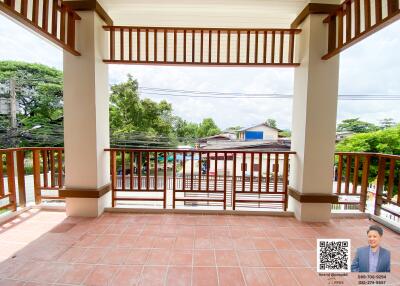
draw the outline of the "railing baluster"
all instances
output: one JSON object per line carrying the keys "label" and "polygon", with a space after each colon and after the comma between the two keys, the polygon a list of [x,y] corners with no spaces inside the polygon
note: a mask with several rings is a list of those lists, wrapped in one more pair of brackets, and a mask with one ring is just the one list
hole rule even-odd
{"label": "railing baluster", "polygon": [[275,40],[276,37],[275,36],[276,34],[274,30],[273,29],[271,36],[272,34],[271,47],[271,63],[275,63],[275,42],[276,38]]}
{"label": "railing baluster", "polygon": [[237,32],[237,54],[236,61],[238,65],[240,62],[240,48],[241,34],[239,30]]}
{"label": "railing baluster", "polygon": [[174,37],[173,42],[174,43],[173,48],[174,62],[176,62],[177,58],[177,32],[175,29],[173,32]]}
{"label": "railing baluster", "polygon": [[345,13],[346,17],[346,42],[349,42],[351,39],[351,28],[352,19],[351,6],[351,2],[348,2],[345,7],[346,7]]}
{"label": "railing baluster", "polygon": [[208,32],[208,45],[209,43],[208,48],[208,63],[211,63],[212,47],[212,32],[210,29]]}
{"label": "railing baluster", "polygon": [[387,198],[389,201],[392,199],[393,189],[394,191],[394,186],[395,168],[395,159],[391,159],[390,162],[389,176],[388,183]]}
{"label": "railing baluster", "polygon": [[291,31],[290,33],[289,44],[289,49],[288,56],[289,62],[291,65],[294,61],[294,43],[295,45],[294,36],[294,32]]}
{"label": "railing baluster", "polygon": [[351,157],[352,156],[348,155],[346,157],[346,166],[345,189],[345,193],[346,195],[349,194],[350,177],[351,169]]}
{"label": "railing baluster", "polygon": [[246,61],[247,65],[249,63],[250,55],[250,31],[247,31],[246,49]]}
{"label": "railing baluster", "polygon": [[43,150],[42,152],[43,168],[44,185],[45,188],[48,187],[48,161],[47,150]]}
{"label": "railing baluster", "polygon": [[280,44],[279,59],[279,63],[283,63],[283,59],[284,45],[284,33],[282,30],[280,33]]}
{"label": "railing baluster", "polygon": [[358,178],[359,160],[359,156],[357,155],[355,155],[354,162],[355,160],[354,166],[353,179],[353,183],[352,194],[356,194],[357,192],[358,182]]}
{"label": "railing baluster", "polygon": [[120,60],[123,61],[124,59],[124,30],[122,27],[120,30]]}
{"label": "railing baluster", "polygon": [[191,184],[190,191],[193,191],[194,189],[193,183],[194,181],[194,152],[191,152],[191,178],[190,182]]}
{"label": "railing baluster", "polygon": [[192,30],[192,63],[196,62],[195,61],[195,30]]}
{"label": "railing baluster", "polygon": [[130,159],[129,163],[130,169],[130,190],[132,191],[134,188],[134,152],[130,152],[129,161]]}
{"label": "railing baluster", "polygon": [[146,165],[146,191],[149,191],[150,187],[149,189],[150,177],[150,152],[148,151],[146,155],[146,162],[147,160]]}
{"label": "railing baluster", "polygon": [[154,155],[154,187],[155,185],[154,189],[157,190],[158,188],[158,157],[157,150]]}
{"label": "railing baluster", "polygon": [[382,20],[382,0],[375,0],[375,16],[376,22],[375,20],[375,25],[381,22]]}
{"label": "railing baluster", "polygon": [[145,33],[146,47],[146,62],[149,62],[149,30],[147,29],[145,29]]}
{"label": "railing baluster", "polygon": [[163,153],[164,157],[163,175],[163,188],[164,186],[163,193],[163,206],[164,210],[166,208],[167,198],[166,199],[167,191],[167,153],[165,152]]}
{"label": "railing baluster", "polygon": [[164,50],[164,56],[163,58],[164,62],[167,62],[167,52],[168,46],[167,44],[168,34],[166,29],[164,29],[163,32],[164,48],[163,46]]}
{"label": "railing baluster", "polygon": [[[18,191],[19,205],[20,207],[24,207],[26,206],[26,202],[25,181],[25,170],[24,165],[25,155],[25,151],[21,150],[20,151],[16,151],[17,163],[18,183]],[[0,176],[0,180],[2,181],[2,176]],[[1,189],[0,192],[0,197],[2,196],[1,193]],[[3,166],[0,166],[1,170]]]}
{"label": "railing baluster", "polygon": [[132,42],[133,42],[132,35],[132,29],[130,28],[128,29],[129,37],[129,61],[132,61],[133,60],[132,49],[133,49]]}
{"label": "railing baluster", "polygon": [[125,191],[126,189],[126,177],[125,172],[126,174],[125,161],[125,151],[121,151],[121,155],[122,171],[122,186],[121,184],[122,191]]}
{"label": "railing baluster", "polygon": [[0,152],[0,197],[3,197],[5,194],[4,182],[3,167],[3,154],[4,153]]}
{"label": "railing baluster", "polygon": [[12,10],[15,10],[15,0],[5,0],[4,3],[9,6]]}
{"label": "railing baluster", "polygon": [[377,180],[376,191],[375,206],[374,213],[376,216],[380,216],[381,210],[383,192],[385,179],[386,160],[383,156],[379,156],[378,169]]}
{"label": "railing baluster", "polygon": [[245,192],[245,180],[246,182],[245,172],[247,168],[246,161],[246,153],[242,153],[242,192]]}
{"label": "railing baluster", "polygon": [[354,11],[355,27],[354,32],[355,30],[355,36],[357,36],[360,32],[360,0],[354,0]]}
{"label": "railing baluster", "polygon": [[275,153],[274,172],[274,192],[277,192],[278,190],[278,181],[279,165],[279,154],[277,153]]}
{"label": "railing baluster", "polygon": [[230,63],[231,46],[231,32],[229,29],[227,32],[227,63]]}
{"label": "railing baluster", "polygon": [[201,185],[202,179],[201,181],[202,169],[202,154],[203,153],[199,152],[198,167],[198,185],[199,183],[198,187],[198,191],[201,191],[202,190]]}
{"label": "railing baluster", "polygon": [[141,51],[140,38],[141,29],[139,28],[136,29],[137,37],[137,62],[140,62],[141,61],[141,57],[140,55]]}
{"label": "railing baluster", "polygon": [[57,161],[58,173],[58,186],[60,189],[63,185],[63,162],[62,155],[63,151],[62,150],[58,150],[57,154],[57,158],[58,162]]}
{"label": "railing baluster", "polygon": [[340,8],[337,15],[338,21],[338,47],[342,47],[343,45],[343,12],[342,8]]}
{"label": "railing baluster", "polygon": [[142,189],[142,153],[140,150],[138,153],[138,165],[137,169],[138,175],[138,190],[141,191]]}
{"label": "railing baluster", "polygon": [[201,34],[200,47],[200,63],[203,63],[203,53],[204,39],[203,30],[201,30]]}
{"label": "railing baluster", "polygon": [[12,209],[12,211],[16,211],[17,207],[16,193],[15,184],[14,162],[14,160],[13,151],[10,151],[6,153],[7,167],[8,187],[8,191],[10,204]]}
{"label": "railing baluster", "polygon": [[51,186],[52,188],[55,187],[55,165],[54,154],[54,150],[50,150],[50,164],[51,180]]}
{"label": "railing baluster", "polygon": [[368,182],[370,163],[370,157],[367,155],[364,156],[363,169],[362,180],[360,198],[360,202],[359,209],[361,212],[365,212],[367,195],[368,186]]}
{"label": "railing baluster", "polygon": [[232,191],[232,206],[233,210],[235,210],[236,204],[236,184],[237,180],[236,175],[236,152],[234,152],[233,155],[233,174]]}
{"label": "railing baluster", "polygon": [[32,20],[35,25],[38,25],[39,6],[39,0],[32,0]]}
{"label": "railing baluster", "polygon": [[112,207],[115,207],[115,194],[117,187],[117,175],[116,156],[116,151],[111,151],[110,158],[110,162],[111,180],[111,185],[112,203]]}
{"label": "railing baluster", "polygon": [[370,0],[364,0],[364,7],[365,25],[365,30],[369,30],[369,29],[371,26],[371,7]]}
{"label": "railing baluster", "polygon": [[263,63],[266,64],[267,62],[267,38],[268,32],[266,31],[264,31],[264,39],[263,54]]}
{"label": "railing baluster", "polygon": [[182,165],[183,163],[182,179],[182,185],[183,183],[182,190],[184,190],[185,192],[186,188],[186,153],[184,150],[183,155],[183,161]]}
{"label": "railing baluster", "polygon": [[255,31],[255,48],[254,59],[254,63],[258,63],[258,53],[259,37],[259,32],[257,31]]}
{"label": "railing baluster", "polygon": [[176,192],[176,152],[173,152],[173,191],[172,189],[173,197],[173,209],[175,209],[176,205],[175,206]]}
{"label": "railing baluster", "polygon": [[250,161],[250,192],[253,192],[254,176],[254,153],[252,152],[250,156],[251,156]]}
{"label": "railing baluster", "polygon": [[227,154],[228,153],[224,152],[224,183],[223,187],[224,189],[223,192],[224,190],[223,198],[224,196],[223,209],[226,210],[226,201],[227,185]]}
{"label": "railing baluster", "polygon": [[217,191],[217,181],[218,165],[218,154],[219,153],[215,152],[215,164],[214,179],[214,191]]}
{"label": "railing baluster", "polygon": [[220,42],[221,38],[220,40],[220,32],[222,31],[218,30],[217,35],[217,62],[219,65],[220,61],[220,44],[221,46]]}
{"label": "railing baluster", "polygon": [[261,193],[262,187],[262,158],[263,154],[261,153],[260,153],[257,155],[259,156],[258,165],[258,192]]}
{"label": "railing baluster", "polygon": [[154,62],[157,62],[158,53],[157,48],[157,33],[158,33],[157,29],[154,29],[153,34],[154,32],[154,57],[153,55],[154,59]]}
{"label": "railing baluster", "polygon": [[110,59],[113,60],[115,59],[115,32],[114,28],[110,28]]}
{"label": "railing baluster", "polygon": [[40,204],[41,202],[41,189],[40,170],[40,151],[38,150],[33,150],[33,166],[34,184],[35,202],[36,204]]}
{"label": "railing baluster", "polygon": [[[20,13],[21,13],[23,17],[27,18],[28,6],[28,0],[21,0],[20,5]],[[47,18],[47,15],[46,16]]]}
{"label": "railing baluster", "polygon": [[[65,16],[66,14],[65,5],[61,4],[60,17],[60,41],[65,42]],[[45,1],[49,1],[47,0],[42,0]]]}
{"label": "railing baluster", "polygon": [[207,162],[206,177],[206,189],[208,193],[209,190],[209,175],[210,163],[210,159],[209,152],[207,152]]}
{"label": "railing baluster", "polygon": [[341,194],[342,175],[343,167],[343,155],[339,154],[338,157],[337,177],[337,187],[336,192],[337,194]]}
{"label": "railing baluster", "polygon": [[58,0],[53,0],[52,11],[52,34],[55,36],[57,36],[58,20],[58,8],[59,10],[58,4]]}
{"label": "railing baluster", "polygon": [[187,46],[187,30],[185,30],[187,29],[183,30],[183,42],[184,40],[183,49],[183,62],[186,63]]}
{"label": "railing baluster", "polygon": [[270,155],[270,153],[267,154],[266,171],[266,192],[268,193],[270,190],[270,158],[271,160]]}
{"label": "railing baluster", "polygon": [[285,200],[284,205],[284,211],[287,211],[288,205],[288,182],[289,164],[289,155],[285,153],[284,155],[284,159],[283,176],[283,182],[282,180],[284,196]]}

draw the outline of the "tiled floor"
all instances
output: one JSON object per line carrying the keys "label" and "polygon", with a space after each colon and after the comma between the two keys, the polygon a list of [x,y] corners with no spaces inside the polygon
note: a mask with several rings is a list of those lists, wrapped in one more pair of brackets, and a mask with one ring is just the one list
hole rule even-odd
{"label": "tiled floor", "polygon": [[[240,285],[358,285],[357,274],[351,274],[344,278],[336,278],[336,283],[316,274],[316,238],[351,238],[353,252],[358,247],[366,244],[365,230],[371,222],[365,219],[335,219],[328,223],[300,223],[293,218],[252,216],[163,214],[115,214],[107,213],[96,219],[66,218],[65,213],[33,210],[22,214],[12,221],[0,226],[0,260],[0,285],[171,285],[175,286],[186,285],[200,286],[225,285],[229,286]],[[386,276],[386,285],[400,285],[400,236],[385,228],[383,243],[391,252],[392,272]]]}

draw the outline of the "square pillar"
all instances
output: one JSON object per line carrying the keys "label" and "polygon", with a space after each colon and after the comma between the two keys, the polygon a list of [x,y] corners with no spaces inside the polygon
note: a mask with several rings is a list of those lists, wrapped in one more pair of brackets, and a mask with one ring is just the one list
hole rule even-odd
{"label": "square pillar", "polygon": [[109,107],[108,66],[102,61],[106,56],[106,34],[103,29],[104,21],[93,11],[78,12],[82,19],[77,24],[77,49],[82,56],[76,56],[64,51],[64,133],[65,155],[65,188],[59,193],[66,198],[66,208],[68,216],[86,216],[95,217],[100,215],[109,203],[110,191],[110,179],[109,154],[103,150],[109,147]]}
{"label": "square pillar", "polygon": [[328,27],[322,23],[326,15],[310,14],[299,27],[302,31],[298,40],[300,66],[295,69],[292,128],[292,149],[296,154],[291,161],[289,195],[289,209],[295,212],[296,218],[302,221],[326,221],[330,219],[331,209],[331,203],[337,199],[332,193],[336,125],[339,70],[339,55],[328,60],[320,59],[327,52]]}

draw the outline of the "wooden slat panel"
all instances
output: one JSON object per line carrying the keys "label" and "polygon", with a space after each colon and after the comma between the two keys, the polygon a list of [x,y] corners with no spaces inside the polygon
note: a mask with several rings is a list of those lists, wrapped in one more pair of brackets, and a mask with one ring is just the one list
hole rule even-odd
{"label": "wooden slat panel", "polygon": [[149,29],[146,29],[145,32],[146,48],[146,60],[148,63],[149,59]]}
{"label": "wooden slat panel", "polygon": [[388,14],[388,16],[390,16],[395,13],[399,10],[399,0],[387,0]]}
{"label": "wooden slat panel", "polygon": [[167,60],[167,54],[168,46],[167,41],[168,43],[167,39],[168,41],[168,34],[166,29],[163,30],[164,47],[164,57],[163,59],[166,64]]}
{"label": "wooden slat panel", "polygon": [[58,22],[58,11],[59,9],[58,4],[58,0],[53,0],[52,11],[52,26],[51,33],[55,36],[57,36]]}
{"label": "wooden slat panel", "polygon": [[202,30],[199,32],[201,33],[200,36],[200,62],[203,63],[204,46],[204,31]]}
{"label": "wooden slat panel", "polygon": [[221,31],[218,31],[217,34],[217,63],[220,63],[220,56],[221,40],[221,34],[220,36]]}
{"label": "wooden slat panel", "polygon": [[[133,44],[132,33],[132,29],[130,28],[128,29],[129,37],[129,45],[128,43],[129,49],[129,61],[132,61],[133,60],[133,56],[132,52],[133,54],[132,48],[133,50]],[[156,54],[155,55],[156,57]]]}
{"label": "wooden slat panel", "polygon": [[32,20],[35,25],[38,25],[39,7],[39,0],[32,0]]}
{"label": "wooden slat panel", "polygon": [[275,31],[272,31],[271,37],[272,35],[271,46],[271,63],[275,63],[275,39],[276,41],[275,36]]}
{"label": "wooden slat panel", "polygon": [[328,52],[331,52],[335,50],[336,48],[336,17],[332,17],[331,19],[330,17],[329,26],[328,43]]}
{"label": "wooden slat panel", "polygon": [[210,29],[208,32],[208,62],[211,63],[212,47],[212,32]]}
{"label": "wooden slat panel", "polygon": [[214,174],[214,191],[217,191],[217,187],[218,171],[218,154],[216,151],[215,156],[215,163],[214,161],[215,166],[213,167],[215,167]]}
{"label": "wooden slat panel", "polygon": [[365,20],[364,18],[365,24],[365,30],[368,30],[371,26],[371,7],[370,0],[364,0],[364,14]]}
{"label": "wooden slat panel", "polygon": [[255,45],[254,58],[254,62],[257,63],[258,63],[258,54],[259,38],[259,32],[257,31],[255,31]]}
{"label": "wooden slat panel", "polygon": [[344,11],[340,10],[338,12],[338,43],[337,42],[338,47],[344,46],[343,45],[343,12]]}
{"label": "wooden slat panel", "polygon": [[16,212],[17,206],[15,183],[14,160],[13,151],[10,151],[6,153],[7,167],[8,187],[9,201],[11,205],[11,209]]}
{"label": "wooden slat panel", "polygon": [[164,152],[163,154],[164,158],[163,173],[163,187],[164,185],[163,192],[163,207],[164,209],[166,208],[166,204],[167,198],[166,200],[167,188],[167,152]]}
{"label": "wooden slat panel", "polygon": [[175,29],[173,35],[174,36],[173,41],[174,45],[173,46],[173,54],[174,62],[178,61],[177,60],[177,32]]}
{"label": "wooden slat panel", "polygon": [[120,59],[123,60],[124,60],[124,29],[120,29]]}
{"label": "wooden slat panel", "polygon": [[241,177],[242,181],[242,192],[246,191],[245,190],[245,184],[246,178],[245,173],[247,165],[246,164],[246,153],[242,153],[242,179]]}
{"label": "wooden slat panel", "polygon": [[[66,18],[65,19],[66,13],[65,6],[63,5],[61,6],[60,17],[60,41],[64,43],[65,42],[65,38]],[[45,1],[47,0],[43,0]]]}
{"label": "wooden slat panel", "polygon": [[[158,32],[156,28],[154,31],[154,54],[153,58],[154,56],[154,61],[157,62],[158,53],[157,46],[157,40],[158,42],[157,34]],[[186,55],[186,52],[185,53]]]}
{"label": "wooden slat panel", "polygon": [[385,179],[386,159],[382,157],[379,157],[378,168],[377,180],[376,189],[376,193],[375,204],[374,213],[376,216],[380,216],[382,202],[382,198],[384,185]]}
{"label": "wooden slat panel", "polygon": [[346,23],[346,42],[349,42],[351,39],[352,21],[351,4],[351,2],[348,2],[345,7]]}
{"label": "wooden slat panel", "polygon": [[[295,36],[293,32],[290,33],[289,46],[289,51],[288,53],[289,63],[293,63],[294,61],[294,44],[295,46],[294,36]],[[330,31],[329,33],[331,33]]]}
{"label": "wooden slat panel", "polygon": [[247,31],[246,47],[246,63],[247,63],[251,62],[249,61],[250,57],[250,31]]}
{"label": "wooden slat panel", "polygon": [[195,60],[195,51],[196,53],[195,46],[195,34],[196,36],[195,30],[192,30],[192,61],[194,64]]}
{"label": "wooden slat panel", "polygon": [[228,36],[227,41],[227,63],[228,63],[232,62],[230,61],[231,49],[231,31],[228,31],[227,34],[227,38]]}
{"label": "wooden slat panel", "polygon": [[382,20],[382,0],[375,0],[375,15],[376,23],[380,23]]}
{"label": "wooden slat panel", "polygon": [[283,59],[284,43],[284,34],[282,30],[280,33],[280,43],[279,58],[279,63],[283,63]]}
{"label": "wooden slat panel", "polygon": [[27,18],[28,6],[28,0],[21,0],[20,5],[20,13],[21,13],[23,17]]}
{"label": "wooden slat panel", "polygon": [[354,21],[355,29],[354,27],[355,35],[358,35],[360,32],[360,27],[361,23],[360,18],[361,11],[360,10],[360,0],[354,0]]}
{"label": "wooden slat panel", "polygon": [[241,38],[241,34],[239,30],[237,33],[237,51],[236,62],[239,63],[240,63],[240,54]]}
{"label": "wooden slat panel", "polygon": [[141,43],[140,39],[141,35],[141,31],[140,29],[136,29],[137,39],[137,61],[140,62],[141,60]]}
{"label": "wooden slat panel", "polygon": [[185,30],[182,32],[184,33],[183,36],[183,42],[184,40],[183,47],[183,62],[186,62],[187,46],[187,31]]}

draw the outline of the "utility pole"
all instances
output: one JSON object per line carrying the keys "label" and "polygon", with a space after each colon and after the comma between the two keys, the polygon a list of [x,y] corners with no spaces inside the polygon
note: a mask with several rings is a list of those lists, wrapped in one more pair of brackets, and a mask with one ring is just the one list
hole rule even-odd
{"label": "utility pole", "polygon": [[12,129],[16,129],[17,128],[17,124],[16,111],[17,113],[16,106],[16,82],[15,78],[11,78],[10,81],[10,111],[11,123],[11,127]]}

